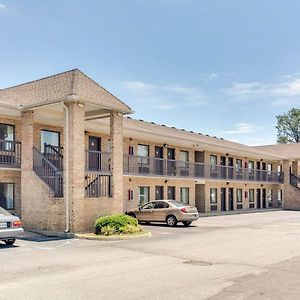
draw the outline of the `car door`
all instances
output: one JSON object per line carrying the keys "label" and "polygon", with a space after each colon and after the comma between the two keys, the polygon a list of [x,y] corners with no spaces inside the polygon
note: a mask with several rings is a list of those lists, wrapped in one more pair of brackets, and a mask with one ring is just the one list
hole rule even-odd
{"label": "car door", "polygon": [[150,203],[147,203],[141,207],[137,215],[138,220],[143,221],[151,221],[153,217],[154,205],[154,203],[152,202],[148,202]]}
{"label": "car door", "polygon": [[154,205],[153,220],[153,221],[160,222],[164,222],[166,219],[167,209],[168,211],[169,206],[167,202],[163,201],[156,201]]}

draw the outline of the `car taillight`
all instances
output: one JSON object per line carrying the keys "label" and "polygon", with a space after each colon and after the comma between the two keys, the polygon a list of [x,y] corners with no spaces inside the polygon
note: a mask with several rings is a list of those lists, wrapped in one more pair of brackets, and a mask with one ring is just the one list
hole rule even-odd
{"label": "car taillight", "polygon": [[187,213],[186,208],[183,208],[182,207],[181,212],[186,213]]}
{"label": "car taillight", "polygon": [[20,221],[14,221],[13,223],[13,227],[22,227],[22,222]]}

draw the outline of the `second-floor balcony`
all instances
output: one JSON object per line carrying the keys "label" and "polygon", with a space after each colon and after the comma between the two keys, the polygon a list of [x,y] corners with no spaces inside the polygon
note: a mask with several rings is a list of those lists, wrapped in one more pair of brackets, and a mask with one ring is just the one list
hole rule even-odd
{"label": "second-floor balcony", "polygon": [[194,162],[172,160],[157,158],[145,157],[130,155],[124,155],[124,174],[130,175],[151,176],[156,176],[199,179],[212,180],[245,181],[279,183],[283,183],[283,172],[276,172],[246,168],[233,167],[216,165],[212,165]]}
{"label": "second-floor balcony", "polygon": [[9,168],[20,168],[21,166],[21,142],[11,141],[0,140],[0,167]]}

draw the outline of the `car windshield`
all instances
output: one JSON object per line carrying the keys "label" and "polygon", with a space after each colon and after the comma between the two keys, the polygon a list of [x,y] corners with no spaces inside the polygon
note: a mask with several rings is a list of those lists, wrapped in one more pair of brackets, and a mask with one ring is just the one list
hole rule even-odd
{"label": "car windshield", "polygon": [[176,201],[170,201],[170,203],[177,207],[184,207],[187,206],[183,204]]}
{"label": "car windshield", "polygon": [[0,207],[0,217],[2,215],[6,216],[10,216],[10,213],[5,210],[4,209]]}

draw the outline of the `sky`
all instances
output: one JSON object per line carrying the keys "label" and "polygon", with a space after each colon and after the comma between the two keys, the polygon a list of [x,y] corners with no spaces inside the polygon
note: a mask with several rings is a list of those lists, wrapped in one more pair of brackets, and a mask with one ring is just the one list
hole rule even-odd
{"label": "sky", "polygon": [[134,109],[135,113],[132,117],[216,136],[250,145],[276,144],[276,116],[300,105],[300,0],[294,0],[97,0],[0,0],[0,89],[17,84],[76,68],[81,70]]}

